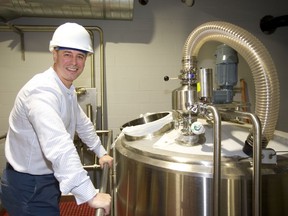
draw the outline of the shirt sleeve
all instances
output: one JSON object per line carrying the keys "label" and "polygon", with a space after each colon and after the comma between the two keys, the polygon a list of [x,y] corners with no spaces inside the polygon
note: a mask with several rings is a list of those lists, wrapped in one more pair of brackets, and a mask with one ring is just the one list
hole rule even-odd
{"label": "shirt sleeve", "polygon": [[40,144],[41,149],[44,155],[51,164],[56,178],[59,182],[61,192],[64,194],[72,193],[75,197],[78,204],[86,202],[94,197],[97,192],[86,171],[83,167],[71,136],[67,131],[63,121],[61,118],[61,95],[56,90],[43,88],[34,89],[32,94],[27,97],[27,113],[29,120],[32,124]]}
{"label": "shirt sleeve", "polygon": [[76,130],[79,137],[82,141],[82,142],[86,144],[89,150],[93,151],[98,157],[99,158],[106,154],[107,154],[107,152],[103,146],[99,137],[96,132],[92,123],[82,109],[78,103],[77,106],[77,110],[78,108],[77,117],[77,121]]}

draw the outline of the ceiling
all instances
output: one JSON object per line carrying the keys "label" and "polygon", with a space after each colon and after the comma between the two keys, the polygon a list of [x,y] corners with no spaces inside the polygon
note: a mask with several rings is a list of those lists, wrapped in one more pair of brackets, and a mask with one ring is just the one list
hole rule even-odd
{"label": "ceiling", "polygon": [[3,22],[5,22],[21,17],[42,17],[65,18],[97,19],[131,20],[133,18],[133,14],[134,0],[48,0],[0,0],[1,7],[0,10],[0,17]]}

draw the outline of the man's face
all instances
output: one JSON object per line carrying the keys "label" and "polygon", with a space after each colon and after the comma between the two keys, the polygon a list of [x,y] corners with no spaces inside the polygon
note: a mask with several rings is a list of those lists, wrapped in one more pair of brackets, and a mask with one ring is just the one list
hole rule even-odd
{"label": "man's face", "polygon": [[53,53],[54,65],[54,69],[58,75],[60,79],[64,84],[69,89],[75,79],[82,73],[84,68],[87,55],[84,53],[80,51],[67,49],[68,50],[54,50]]}

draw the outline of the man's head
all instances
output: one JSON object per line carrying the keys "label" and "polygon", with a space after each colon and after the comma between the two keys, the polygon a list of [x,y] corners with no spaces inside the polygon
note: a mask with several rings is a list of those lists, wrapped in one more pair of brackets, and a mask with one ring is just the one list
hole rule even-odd
{"label": "man's head", "polygon": [[50,42],[49,50],[53,53],[53,57],[54,63],[53,67],[56,72],[58,76],[66,87],[69,88],[72,84],[75,79],[83,72],[87,55],[94,53],[91,44],[91,39],[89,34],[85,28],[75,23],[65,23],[57,28]]}

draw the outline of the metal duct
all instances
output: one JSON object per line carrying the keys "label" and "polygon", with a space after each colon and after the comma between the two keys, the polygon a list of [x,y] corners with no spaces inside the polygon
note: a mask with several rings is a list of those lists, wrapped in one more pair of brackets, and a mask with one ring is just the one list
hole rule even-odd
{"label": "metal duct", "polygon": [[133,12],[134,0],[48,0],[0,0],[1,7],[0,10],[0,17],[2,21],[6,22],[10,20],[22,17],[36,17],[59,18],[70,18],[93,19],[99,19],[122,20],[131,20],[133,17]]}

